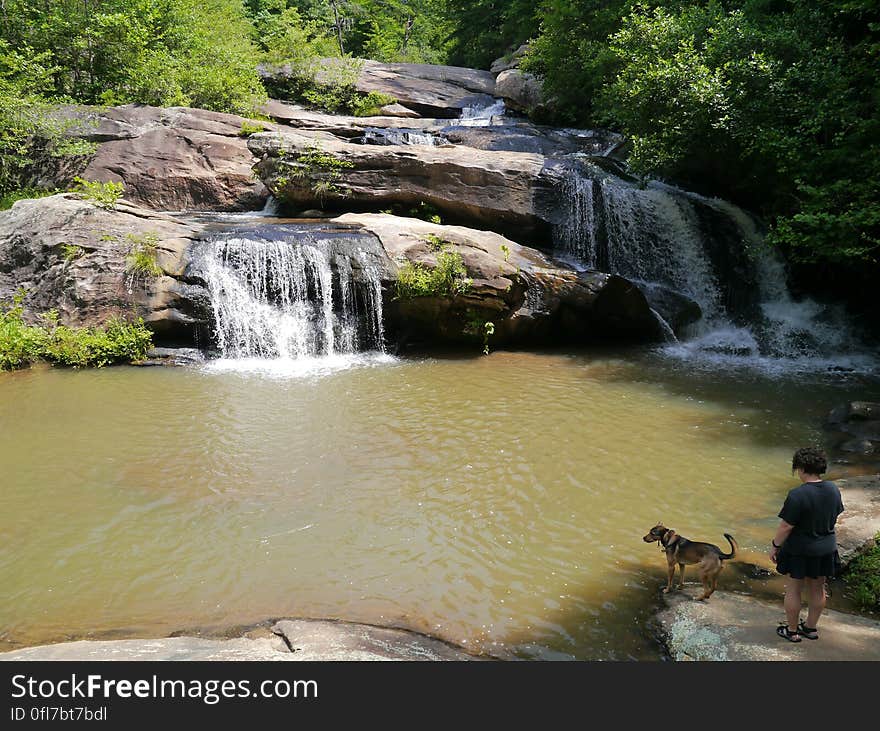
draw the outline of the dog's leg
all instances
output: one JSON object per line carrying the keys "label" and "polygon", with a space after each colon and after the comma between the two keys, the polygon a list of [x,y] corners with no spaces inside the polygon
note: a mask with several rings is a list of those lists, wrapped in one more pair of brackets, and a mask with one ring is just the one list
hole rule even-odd
{"label": "dog's leg", "polygon": [[721,562],[717,561],[705,561],[700,564],[701,577],[704,588],[703,595],[698,599],[702,601],[708,600],[716,588],[718,575],[724,566]]}
{"label": "dog's leg", "polygon": [[685,563],[679,563],[680,574],[679,579],[679,589],[682,589],[684,585],[684,581]]}
{"label": "dog's leg", "polygon": [[708,599],[711,594],[715,592],[717,586],[718,578],[723,568],[723,563],[714,572],[711,577],[711,590],[705,599]]}
{"label": "dog's leg", "polygon": [[667,586],[663,589],[663,593],[667,593],[672,591],[674,575],[675,571],[675,562],[671,560],[668,564],[668,577]]}

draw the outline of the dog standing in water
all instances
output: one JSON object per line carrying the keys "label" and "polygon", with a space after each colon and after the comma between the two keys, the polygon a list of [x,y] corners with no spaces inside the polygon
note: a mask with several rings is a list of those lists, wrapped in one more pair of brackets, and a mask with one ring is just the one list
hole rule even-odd
{"label": "dog standing in water", "polygon": [[642,538],[646,543],[657,542],[661,544],[661,549],[665,552],[668,564],[668,585],[663,589],[664,593],[672,590],[676,563],[680,567],[679,590],[683,585],[685,565],[697,565],[704,592],[697,600],[706,601],[716,589],[718,576],[723,568],[723,561],[734,558],[738,547],[733,537],[725,532],[724,536],[732,546],[729,554],[723,553],[719,547],[711,543],[691,541],[679,535],[673,530],[665,527],[662,523],[658,523]]}

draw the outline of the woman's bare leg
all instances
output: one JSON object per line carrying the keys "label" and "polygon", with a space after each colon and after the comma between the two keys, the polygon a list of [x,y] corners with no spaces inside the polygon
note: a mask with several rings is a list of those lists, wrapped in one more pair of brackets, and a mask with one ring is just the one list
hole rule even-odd
{"label": "woman's bare leg", "polygon": [[788,577],[786,580],[784,602],[784,607],[788,624],[788,629],[792,632],[797,632],[801,605],[801,596],[804,580]]}
{"label": "woman's bare leg", "polygon": [[825,583],[825,578],[821,577],[816,579],[806,578],[806,582],[808,605],[808,613],[805,625],[811,628],[817,628],[819,620],[826,604]]}

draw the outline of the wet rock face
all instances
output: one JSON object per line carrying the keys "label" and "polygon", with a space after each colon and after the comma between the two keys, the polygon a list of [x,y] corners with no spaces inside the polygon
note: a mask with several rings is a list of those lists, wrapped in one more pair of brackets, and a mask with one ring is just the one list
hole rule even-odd
{"label": "wet rock face", "polygon": [[391,260],[404,267],[407,263],[434,268],[440,249],[458,254],[472,284],[459,296],[398,297],[394,281],[387,281],[385,311],[388,328],[404,347],[437,343],[482,345],[485,325],[489,321],[494,327],[489,346],[504,345],[520,346],[540,343],[627,340],[649,341],[660,339],[657,323],[641,290],[621,277],[595,272],[578,272],[557,263],[536,250],[521,246],[495,233],[382,214],[346,214],[333,220],[340,224],[363,227],[377,236]]}
{"label": "wet rock face", "polygon": [[[210,307],[206,290],[198,283],[187,279],[189,248],[196,233],[195,229],[167,216],[122,203],[114,210],[107,210],[68,195],[57,195],[46,198],[18,202],[8,211],[0,213],[0,300],[9,300],[20,287],[26,290],[25,317],[32,322],[40,314],[51,309],[58,310],[61,323],[79,326],[101,325],[113,316],[125,318],[142,317],[161,340],[191,342],[196,331],[209,323]],[[133,247],[145,242],[154,243],[157,264],[163,269],[161,276],[131,276],[126,270],[126,257]]]}
{"label": "wet rock face", "polygon": [[[419,347],[436,343],[482,345],[485,323],[493,322],[492,346],[563,342],[592,342],[604,340],[660,340],[656,320],[641,290],[622,277],[594,272],[577,272],[496,233],[383,214],[347,214],[309,229],[310,242],[320,238],[335,263],[357,250],[360,256],[368,255],[384,291],[388,340]],[[27,290],[26,317],[33,320],[42,312],[57,309],[62,323],[82,326],[103,324],[110,316],[142,317],[156,334],[157,342],[186,345],[210,343],[215,318],[200,259],[217,229],[122,203],[110,211],[67,194],[16,203],[10,211],[0,214],[0,299],[8,300],[20,286]],[[459,254],[470,284],[462,294],[431,297],[398,297],[396,287],[399,268],[408,264],[434,268],[441,250]],[[125,257],[145,240],[155,247],[155,260],[163,272],[158,276],[130,275]],[[251,224],[239,230],[266,238],[275,236],[287,241],[284,225]],[[350,274],[356,281],[363,274],[355,258]]]}

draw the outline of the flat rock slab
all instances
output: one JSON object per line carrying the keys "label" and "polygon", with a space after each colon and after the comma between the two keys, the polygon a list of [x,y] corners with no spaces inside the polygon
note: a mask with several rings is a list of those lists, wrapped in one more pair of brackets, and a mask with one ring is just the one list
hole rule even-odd
{"label": "flat rock slab", "polygon": [[196,637],[179,637],[98,641],[79,641],[32,647],[0,654],[0,661],[89,661],[129,661],[134,660],[157,661],[303,661],[405,660],[412,661],[473,660],[477,658],[438,640],[405,630],[384,628],[354,623],[326,620],[282,620],[272,627],[274,637],[211,639]]}
{"label": "flat rock slab", "polygon": [[67,642],[28,648],[0,654],[0,661],[199,661],[209,660],[230,661],[278,661],[299,659],[292,656],[280,639],[258,638],[210,639],[191,637],[173,637],[173,638]]}
{"label": "flat rock slab", "polygon": [[385,628],[354,623],[299,619],[278,621],[271,630],[284,639],[289,646],[294,659],[311,661],[328,660],[386,660],[433,661],[472,660],[476,658],[451,645],[427,636],[398,629]]}
{"label": "flat rock slab", "polygon": [[674,660],[756,661],[783,660],[839,661],[848,660],[880,660],[880,621],[830,610],[823,614],[819,627],[820,639],[813,641],[805,639],[798,643],[788,642],[776,634],[776,628],[785,621],[782,598],[772,604],[749,596],[717,591],[708,602],[696,602],[697,588],[686,587],[684,591],[664,596],[665,607],[656,615],[656,626],[660,639]]}
{"label": "flat rock slab", "polygon": [[846,564],[875,544],[875,537],[880,531],[880,474],[839,480],[835,482],[839,487],[845,508],[844,512],[840,517],[836,530],[838,547],[842,562]]}

